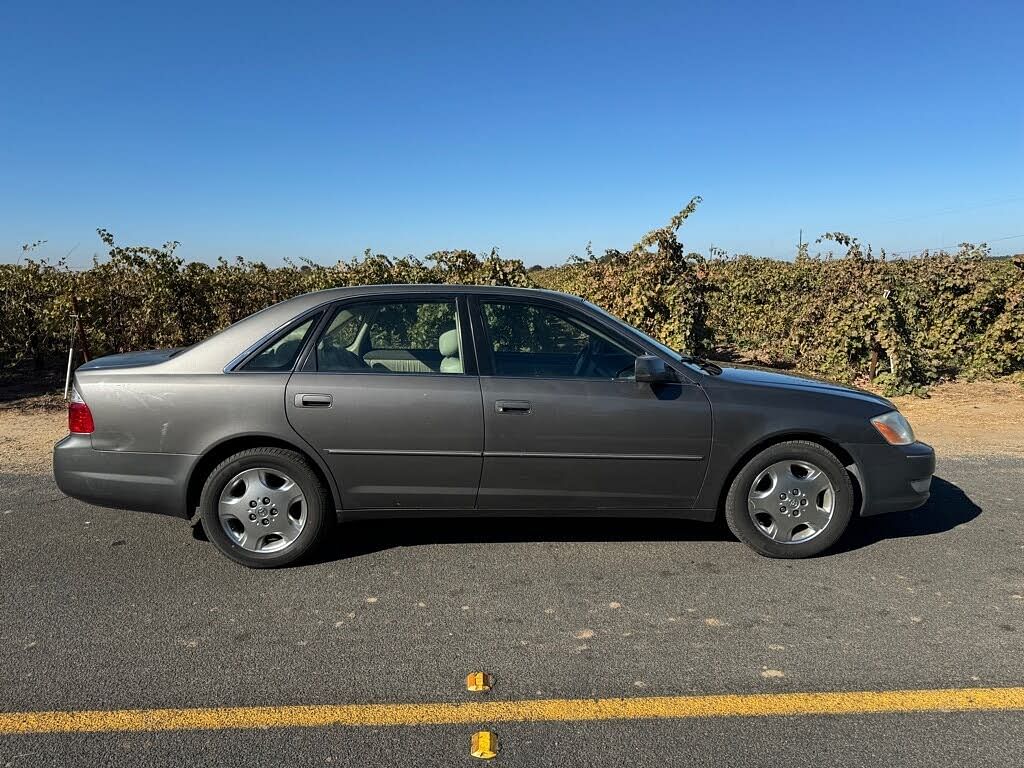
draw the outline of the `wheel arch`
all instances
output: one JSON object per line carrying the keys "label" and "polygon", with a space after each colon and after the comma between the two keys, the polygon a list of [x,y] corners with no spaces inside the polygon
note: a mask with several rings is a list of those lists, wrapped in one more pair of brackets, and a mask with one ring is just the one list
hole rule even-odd
{"label": "wheel arch", "polygon": [[341,504],[338,490],[330,473],[318,456],[314,456],[308,450],[297,444],[268,434],[245,434],[226,438],[209,448],[194,465],[190,473],[186,488],[186,515],[193,523],[198,519],[197,510],[203,486],[211,471],[229,456],[244,450],[263,447],[273,447],[291,450],[299,454],[309,462],[321,483],[328,489],[335,507],[335,514],[340,519]]}
{"label": "wheel arch", "polygon": [[853,457],[840,443],[820,433],[799,430],[778,433],[765,437],[751,446],[734,461],[719,490],[715,515],[720,516],[724,512],[726,497],[735,477],[754,456],[773,445],[796,440],[801,440],[816,443],[833,453],[849,474],[854,491],[853,516],[860,516],[863,503],[862,474]]}

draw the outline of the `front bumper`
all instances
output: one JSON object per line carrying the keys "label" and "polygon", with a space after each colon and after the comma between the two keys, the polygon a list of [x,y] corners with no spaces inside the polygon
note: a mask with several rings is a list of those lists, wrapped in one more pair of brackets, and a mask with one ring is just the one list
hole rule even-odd
{"label": "front bumper", "polygon": [[53,456],[54,477],[60,490],[67,495],[94,505],[154,513],[187,518],[186,497],[187,480],[198,456],[177,454],[100,451],[93,449],[90,436],[72,434],[55,444]]}
{"label": "front bumper", "polygon": [[935,468],[935,453],[931,446],[920,442],[904,446],[893,446],[886,443],[876,444],[844,444],[856,463],[851,469],[858,479],[862,493],[861,516],[868,516],[917,508],[924,504],[930,496],[930,487]]}

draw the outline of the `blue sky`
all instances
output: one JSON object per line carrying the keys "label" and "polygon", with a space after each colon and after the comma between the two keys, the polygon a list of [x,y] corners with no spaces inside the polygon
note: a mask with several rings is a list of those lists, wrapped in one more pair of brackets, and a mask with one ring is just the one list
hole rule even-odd
{"label": "blue sky", "polygon": [[0,29],[0,261],[16,260],[22,243],[46,239],[42,254],[83,264],[102,249],[94,229],[108,227],[127,245],[177,239],[190,260],[240,255],[276,263],[286,256],[332,261],[373,249],[397,255],[460,247],[550,264],[586,248],[627,247],[699,193],[706,201],[681,234],[687,246],[790,257],[802,227],[806,238],[837,228],[894,251],[989,239],[998,253],[1024,251],[1024,208],[1024,6],[1015,2],[702,3],[283,3],[254,0],[246,3],[19,3],[6,6]]}

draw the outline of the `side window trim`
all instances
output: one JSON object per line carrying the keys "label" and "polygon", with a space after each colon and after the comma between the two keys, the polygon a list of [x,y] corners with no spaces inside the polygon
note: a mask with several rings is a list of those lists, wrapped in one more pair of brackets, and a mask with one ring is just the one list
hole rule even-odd
{"label": "side window trim", "polygon": [[[607,335],[610,339],[635,355],[638,351],[647,352],[646,348],[635,339],[626,336],[600,319],[587,314],[556,300],[521,296],[485,293],[474,293],[472,297],[472,315],[475,333],[478,337],[477,356],[481,366],[481,376],[504,378],[543,380],[568,380],[613,381],[617,380],[603,377],[594,377],[546,375],[541,376],[498,374],[494,364],[494,346],[485,317],[483,305],[488,303],[497,304],[518,304],[541,307],[585,330],[589,326],[596,328]],[[631,379],[620,379],[625,382]]]}
{"label": "side window trim", "polygon": [[[302,352],[296,369],[303,372],[330,375],[423,376],[439,376],[449,378],[456,376],[479,376],[479,367],[475,336],[470,327],[470,314],[467,308],[467,294],[459,292],[441,293],[411,292],[399,294],[376,294],[346,297],[333,302],[327,307],[323,317]],[[464,368],[463,373],[419,373],[383,372],[378,370],[320,371],[317,364],[316,346],[338,311],[348,306],[363,304],[381,304],[411,302],[417,301],[436,303],[455,302]]]}
{"label": "side window trim", "polygon": [[485,297],[480,294],[474,294],[469,297],[468,304],[474,351],[478,365],[479,375],[484,376],[494,376],[493,351],[493,345],[491,341],[489,330],[484,319],[482,301]]}
{"label": "side window trim", "polygon": [[298,372],[316,372],[316,361],[315,348],[320,337],[328,328],[335,314],[335,308],[339,302],[333,302],[325,307],[322,315],[312,333],[310,333],[300,354],[294,370]]}
{"label": "side window trim", "polygon": [[455,294],[457,316],[459,320],[460,344],[460,349],[463,359],[464,370],[463,375],[480,376],[480,362],[477,349],[476,334],[471,319],[471,313],[469,309],[468,295],[464,293]]}

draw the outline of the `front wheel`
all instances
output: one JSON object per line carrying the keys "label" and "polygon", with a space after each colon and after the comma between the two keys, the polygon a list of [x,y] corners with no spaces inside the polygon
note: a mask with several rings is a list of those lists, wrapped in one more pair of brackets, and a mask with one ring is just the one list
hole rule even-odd
{"label": "front wheel", "polygon": [[761,554],[778,558],[799,558],[818,554],[834,544],[846,529],[852,515],[854,498],[852,482],[844,467],[832,453],[819,444],[808,441],[789,441],[771,446],[757,454],[741,469],[732,482],[725,502],[725,515],[729,528],[736,537]]}
{"label": "front wheel", "polygon": [[330,496],[309,463],[301,454],[287,449],[266,447],[240,451],[222,462],[211,472],[204,485],[200,500],[200,515],[207,537],[224,555],[251,568],[267,568],[288,565],[302,558],[321,540],[333,516]]}

